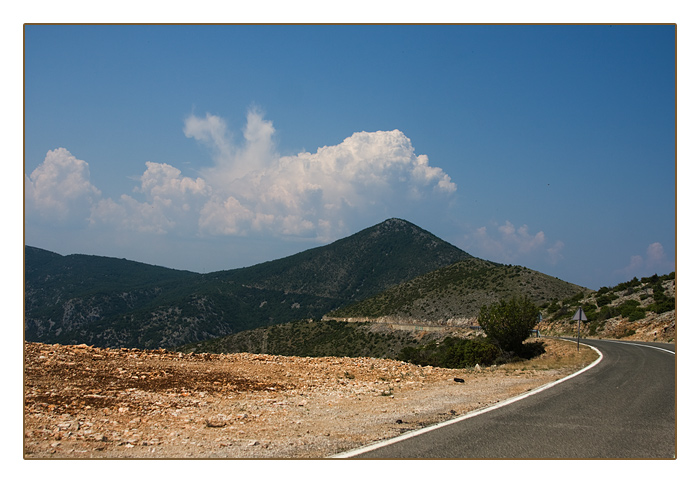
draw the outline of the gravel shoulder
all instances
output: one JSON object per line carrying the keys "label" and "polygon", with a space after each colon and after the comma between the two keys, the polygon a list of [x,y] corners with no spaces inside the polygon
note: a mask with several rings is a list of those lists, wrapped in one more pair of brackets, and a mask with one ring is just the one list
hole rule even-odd
{"label": "gravel shoulder", "polygon": [[186,354],[155,350],[117,349],[25,343],[24,356],[24,459],[151,458],[197,459],[204,458],[322,458],[458,416],[530,390],[573,373],[596,359],[597,354],[584,346],[577,353],[576,344],[554,339],[545,341],[547,353],[530,361],[480,369],[450,369],[423,367],[392,360],[365,358],[305,358],[243,353],[235,354]]}

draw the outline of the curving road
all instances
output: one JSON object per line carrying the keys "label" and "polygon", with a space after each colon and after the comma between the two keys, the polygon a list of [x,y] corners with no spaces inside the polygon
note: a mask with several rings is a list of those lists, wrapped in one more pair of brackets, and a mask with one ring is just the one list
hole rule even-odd
{"label": "curving road", "polygon": [[399,441],[379,447],[374,446],[340,456],[347,457],[386,459],[428,459],[432,458],[487,459],[586,459],[670,459],[676,456],[676,369],[675,346],[670,344],[585,339],[585,343],[598,349],[604,356],[594,367],[557,385],[503,407]]}

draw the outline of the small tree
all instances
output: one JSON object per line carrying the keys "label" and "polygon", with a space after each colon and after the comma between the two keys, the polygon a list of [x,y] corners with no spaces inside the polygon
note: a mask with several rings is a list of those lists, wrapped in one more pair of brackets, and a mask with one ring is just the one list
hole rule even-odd
{"label": "small tree", "polygon": [[506,351],[519,352],[522,348],[522,342],[529,337],[530,333],[537,323],[539,311],[536,305],[525,296],[514,296],[513,298],[490,305],[482,307],[477,320],[487,336],[495,342],[501,350]]}

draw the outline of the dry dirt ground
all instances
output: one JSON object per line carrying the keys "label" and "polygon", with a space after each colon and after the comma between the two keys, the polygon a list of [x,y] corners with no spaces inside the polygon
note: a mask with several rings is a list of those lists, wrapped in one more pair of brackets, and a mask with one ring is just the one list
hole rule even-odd
{"label": "dry dirt ground", "polygon": [[64,458],[322,458],[464,414],[527,391],[570,374],[593,361],[598,355],[586,347],[577,353],[575,344],[557,340],[546,340],[547,354],[526,362],[481,369],[447,369],[418,366],[391,360],[364,358],[305,358],[242,353],[225,355],[172,353],[163,350],[99,349],[83,345],[68,346],[27,343],[25,347],[24,376],[24,459]]}

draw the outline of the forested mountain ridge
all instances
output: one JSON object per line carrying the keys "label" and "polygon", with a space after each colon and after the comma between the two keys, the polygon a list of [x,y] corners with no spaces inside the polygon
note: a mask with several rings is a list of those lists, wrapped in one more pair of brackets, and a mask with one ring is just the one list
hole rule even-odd
{"label": "forested mountain ridge", "polygon": [[192,342],[304,318],[317,318],[334,309],[372,295],[422,274],[471,256],[407,221],[391,219],[333,243],[274,261],[239,269],[203,274],[164,268],[115,258],[81,255],[64,256],[29,246],[25,247],[25,339],[30,341],[71,344],[84,343],[101,347],[169,348]]}
{"label": "forested mountain ridge", "polygon": [[[247,352],[283,355],[314,356],[396,357],[402,348],[454,336],[460,337],[468,333],[469,326],[478,324],[476,318],[482,306],[516,295],[524,295],[540,306],[546,306],[556,300],[572,298],[593,292],[584,288],[521,266],[504,265],[472,257],[422,275],[361,301],[344,306],[327,314],[320,320],[301,320],[272,327],[264,327],[182,346],[177,349],[184,352],[203,352],[220,353]],[[442,330],[410,329],[422,326],[443,326]]]}
{"label": "forested mountain ridge", "polygon": [[404,281],[472,256],[411,223],[404,220],[394,218],[322,247],[312,249],[278,260],[236,270],[212,273],[208,278],[239,282],[259,289],[280,290],[290,293],[306,294],[352,301],[364,299],[397,284],[397,280]]}

